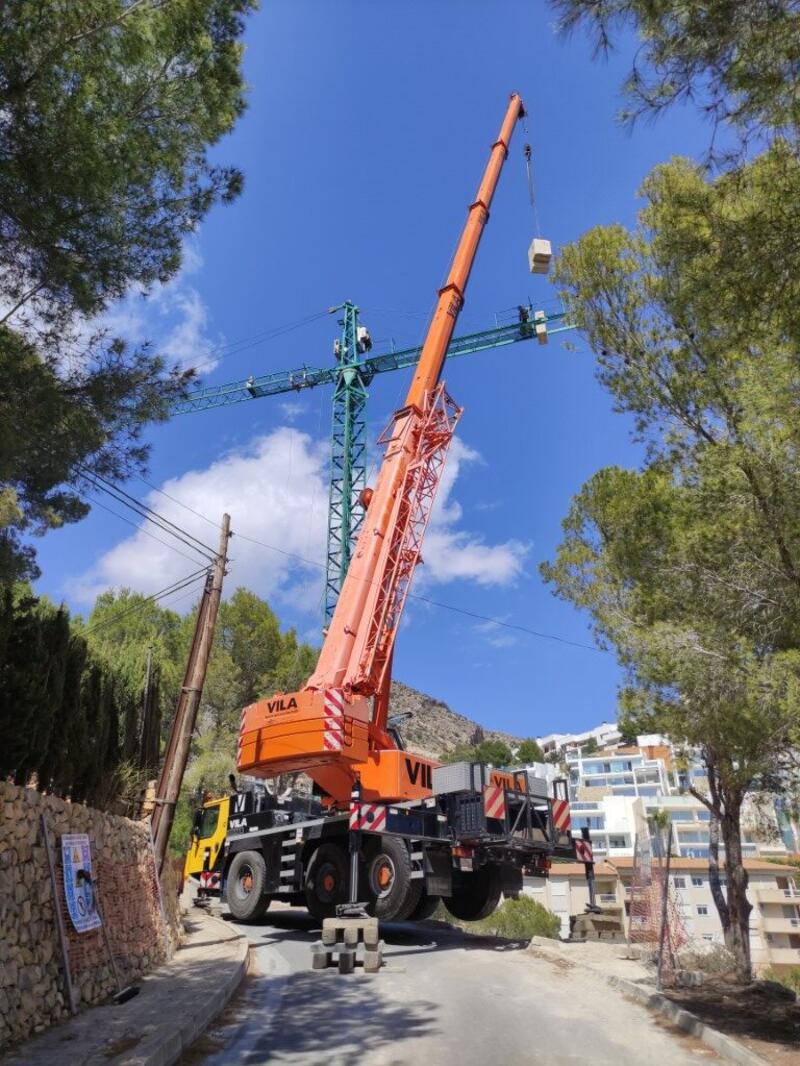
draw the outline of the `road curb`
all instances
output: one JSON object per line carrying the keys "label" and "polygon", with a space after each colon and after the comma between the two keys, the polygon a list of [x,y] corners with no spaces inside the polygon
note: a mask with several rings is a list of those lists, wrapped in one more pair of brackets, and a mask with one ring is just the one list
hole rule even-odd
{"label": "road curb", "polygon": [[744,1066],[768,1066],[767,1061],[750,1050],[739,1041],[709,1026],[692,1013],[680,1007],[667,997],[657,992],[651,992],[633,982],[613,976],[609,976],[604,979],[613,987],[637,1000],[651,1010],[664,1016],[682,1030],[701,1039],[704,1044],[728,1061]]}
{"label": "road curb", "polygon": [[709,1026],[694,1014],[680,1007],[663,994],[649,990],[627,979],[605,974],[601,970],[578,959],[569,959],[567,955],[548,950],[549,946],[541,941],[545,938],[534,937],[530,946],[542,950],[543,954],[559,960],[564,959],[602,978],[606,983],[639,1002],[655,1013],[661,1014],[680,1029],[700,1039],[707,1046],[727,1061],[743,1066],[769,1066],[767,1061],[749,1049],[739,1041]]}
{"label": "road curb", "polygon": [[173,1021],[162,1024],[138,1046],[135,1053],[123,1060],[117,1060],[119,1066],[172,1066],[180,1057],[203,1033],[229,1003],[248,971],[250,955],[250,943],[244,935],[230,938],[231,928],[227,923],[212,915],[202,914],[203,921],[220,926],[236,946],[234,969],[216,989],[194,1005],[190,1016],[184,1015],[179,1024]]}

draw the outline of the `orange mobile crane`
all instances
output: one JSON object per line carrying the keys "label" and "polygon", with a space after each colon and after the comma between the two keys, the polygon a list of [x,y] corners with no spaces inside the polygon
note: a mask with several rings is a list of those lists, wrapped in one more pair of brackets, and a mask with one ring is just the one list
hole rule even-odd
{"label": "orange mobile crane", "polygon": [[[276,798],[262,787],[237,792],[231,802],[226,842],[214,866],[235,917],[253,917],[274,897],[304,902],[318,918],[328,915],[355,890],[347,865],[348,833],[359,831],[359,898],[366,898],[379,917],[409,918],[432,911],[440,896],[455,916],[470,919],[491,912],[502,891],[511,895],[521,888],[523,870],[545,876],[553,853],[574,856],[565,783],[550,798],[545,782],[471,763],[440,767],[435,761],[407,752],[388,718],[393,645],[450,444],[461,411],[439,380],[477,250],[516,122],[525,114],[521,97],[513,94],[438,300],[407,398],[380,439],[386,449],[374,489],[366,491],[366,515],[316,669],[303,689],[259,701],[243,709],[237,755],[238,771],[257,779],[301,771],[314,780],[316,799]],[[535,240],[530,256],[532,272],[546,273],[550,244]]]}
{"label": "orange mobile crane", "polygon": [[301,770],[309,774],[335,805],[347,805],[355,778],[360,778],[363,798],[386,802],[429,797],[434,762],[422,759],[412,778],[394,739],[387,731],[392,655],[400,618],[455,427],[461,413],[439,380],[472,267],[516,121],[525,114],[521,98],[513,94],[445,282],[440,294],[404,406],[397,410],[379,442],[386,448],[374,491],[367,490],[370,498],[360,534],[315,671],[302,691],[257,702],[243,711],[238,756],[238,769],[261,777]]}

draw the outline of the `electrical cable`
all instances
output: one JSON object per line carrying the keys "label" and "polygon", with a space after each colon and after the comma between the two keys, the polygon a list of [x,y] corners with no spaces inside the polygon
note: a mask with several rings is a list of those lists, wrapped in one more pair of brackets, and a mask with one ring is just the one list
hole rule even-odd
{"label": "electrical cable", "polygon": [[409,598],[443,609],[457,613],[501,627],[522,632],[540,639],[544,639],[554,641],[571,646],[604,654],[604,650],[595,646],[570,640],[553,634],[537,631],[521,625],[507,622],[425,597],[417,594],[409,593]]}
{"label": "electrical cable", "polygon": [[[409,593],[408,598],[433,606],[501,627],[519,631],[536,638],[549,640],[600,653],[604,653],[603,649],[584,643],[570,640],[557,635],[535,630],[515,623],[511,623],[413,593]],[[313,568],[326,571],[325,565],[307,558],[299,554],[285,550],[246,535],[237,530],[233,533],[241,540],[251,543],[300,562]],[[165,494],[176,503],[212,525],[217,525],[212,520],[165,493]]]}
{"label": "electrical cable", "polygon": [[208,568],[204,567],[177,580],[170,585],[159,591],[144,597],[141,601],[116,614],[111,618],[104,620],[86,628],[85,633],[97,632],[115,624],[123,618],[142,610],[147,603],[154,602],[174,593],[182,590],[208,574]]}
{"label": "electrical cable", "polygon": [[[505,622],[501,620],[413,593],[408,593],[408,599],[416,600],[438,608],[446,610],[501,627],[516,630],[539,639],[549,640],[580,648],[598,653],[605,654],[605,650],[595,646],[570,640],[557,635],[535,630],[528,627],[517,624]],[[253,538],[237,532],[239,539],[252,543],[276,552],[286,557],[296,559],[311,567],[322,570],[326,569],[324,565],[308,559],[296,553],[289,552]]]}
{"label": "electrical cable", "polygon": [[138,515],[153,524],[185,545],[212,561],[216,558],[216,552],[209,546],[141,501],[101,475],[79,464],[78,468],[85,474],[94,488],[109,495],[118,502],[132,510]]}
{"label": "electrical cable", "polygon": [[101,501],[90,496],[89,498],[94,506],[98,506],[131,526],[151,539],[161,544],[192,563],[196,563],[197,559],[188,555],[168,542],[158,537],[151,533],[140,524],[132,521],[101,502]]}
{"label": "electrical cable", "polygon": [[256,346],[261,343],[287,334],[301,327],[326,316],[330,313],[330,309],[326,309],[291,323],[261,331],[248,337],[220,345],[210,351],[207,358],[189,369],[196,371],[210,364],[216,364],[225,359]]}

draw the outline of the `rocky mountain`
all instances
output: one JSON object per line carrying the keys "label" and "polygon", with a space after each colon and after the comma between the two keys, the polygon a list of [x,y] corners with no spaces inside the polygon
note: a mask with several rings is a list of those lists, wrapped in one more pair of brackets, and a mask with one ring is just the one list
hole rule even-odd
{"label": "rocky mountain", "polygon": [[[469,744],[479,723],[472,720],[450,709],[448,705],[399,682],[393,680],[391,696],[391,715],[411,712],[413,717],[399,725],[400,731],[407,748],[420,754],[436,758],[458,746]],[[490,729],[481,723],[486,739],[497,739],[513,747],[520,743],[521,739],[510,734]]]}

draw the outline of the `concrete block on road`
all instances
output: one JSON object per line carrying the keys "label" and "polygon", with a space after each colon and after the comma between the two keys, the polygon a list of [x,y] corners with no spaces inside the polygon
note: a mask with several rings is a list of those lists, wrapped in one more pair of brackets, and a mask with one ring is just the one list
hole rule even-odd
{"label": "concrete block on road", "polygon": [[380,971],[383,963],[383,942],[381,941],[376,949],[367,949],[364,953],[364,970],[368,973],[376,973]]}
{"label": "concrete block on road", "polygon": [[341,950],[338,955],[338,966],[340,974],[348,974],[354,971],[356,959],[356,952],[353,950]]}

